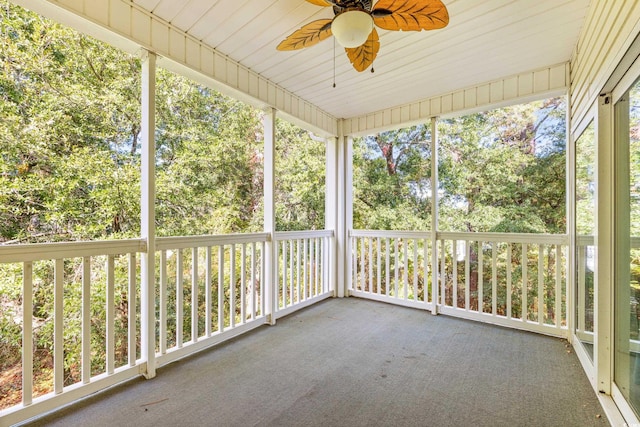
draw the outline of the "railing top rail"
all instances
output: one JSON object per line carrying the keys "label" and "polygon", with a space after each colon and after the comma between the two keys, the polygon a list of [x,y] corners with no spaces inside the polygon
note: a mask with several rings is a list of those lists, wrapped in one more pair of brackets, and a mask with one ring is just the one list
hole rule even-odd
{"label": "railing top rail", "polygon": [[595,239],[596,238],[592,235],[577,235],[576,238],[576,242],[577,246],[590,246],[594,245]]}
{"label": "railing top rail", "polygon": [[516,243],[548,244],[565,245],[569,245],[569,235],[563,234],[505,233],[490,233],[458,232],[437,232],[438,240],[463,240],[489,242]]}
{"label": "railing top rail", "polygon": [[432,234],[430,231],[418,231],[396,230],[350,230],[350,236],[352,237],[391,238],[425,239],[430,238]]}
{"label": "railing top rail", "polygon": [[[595,246],[595,237],[592,235],[576,235],[576,242],[577,246]],[[640,248],[640,236],[630,236],[630,246],[635,249]]]}
{"label": "railing top rail", "polygon": [[142,252],[146,252],[146,242],[142,239],[124,239],[120,240],[88,241],[28,244],[10,245],[0,246],[0,263],[9,263],[83,257],[89,256],[114,255]]}
{"label": "railing top rail", "polygon": [[312,230],[308,231],[297,231],[275,232],[275,240],[281,241],[282,240],[293,240],[298,239],[317,238],[334,237],[334,230]]}
{"label": "railing top rail", "polygon": [[[569,236],[565,234],[501,233],[461,232],[436,232],[437,240],[447,240],[495,242],[512,243],[553,244],[565,245],[569,244]],[[379,230],[350,230],[350,237],[389,238],[399,238],[426,239],[432,237],[432,231]]]}
{"label": "railing top rail", "polygon": [[188,248],[226,245],[265,242],[269,240],[269,233],[237,233],[235,234],[211,235],[185,236],[169,237],[161,237],[156,239],[156,251],[161,250],[183,249]]}

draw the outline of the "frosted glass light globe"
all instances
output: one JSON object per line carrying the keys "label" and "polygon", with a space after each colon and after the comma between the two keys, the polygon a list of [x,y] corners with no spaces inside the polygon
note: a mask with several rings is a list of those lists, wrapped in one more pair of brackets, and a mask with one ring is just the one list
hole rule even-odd
{"label": "frosted glass light globe", "polygon": [[334,19],[331,25],[331,31],[340,45],[346,48],[353,48],[358,47],[365,43],[369,36],[373,28],[373,19],[370,14],[364,11],[356,10],[350,10],[337,15]]}

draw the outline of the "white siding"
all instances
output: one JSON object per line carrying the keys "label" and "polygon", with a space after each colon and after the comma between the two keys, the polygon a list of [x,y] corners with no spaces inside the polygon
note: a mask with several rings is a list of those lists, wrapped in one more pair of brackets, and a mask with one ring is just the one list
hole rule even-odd
{"label": "white siding", "polygon": [[431,117],[444,116],[455,116],[502,106],[528,101],[566,92],[569,85],[569,64],[567,63],[509,77],[480,85],[408,104],[394,107],[362,116],[345,120],[345,134],[358,136],[386,130],[408,126],[414,124],[427,122]]}
{"label": "white siding", "polygon": [[571,82],[570,93],[572,106],[571,129],[575,133],[589,111],[594,102],[615,68],[629,47],[640,30],[640,0],[615,0],[613,1],[592,1],[590,9],[577,46],[572,57],[571,66]]}

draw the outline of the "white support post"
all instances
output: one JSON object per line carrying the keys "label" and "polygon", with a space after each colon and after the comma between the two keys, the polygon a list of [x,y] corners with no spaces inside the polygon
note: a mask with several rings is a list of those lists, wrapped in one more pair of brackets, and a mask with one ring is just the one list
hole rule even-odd
{"label": "white support post", "polygon": [[338,271],[339,260],[344,257],[342,249],[344,244],[343,236],[338,234],[338,223],[340,222],[339,201],[339,181],[338,176],[340,168],[338,168],[338,154],[339,146],[338,139],[334,138],[329,138],[325,140],[326,163],[325,190],[325,229],[334,231],[334,235],[333,244],[329,256],[329,283],[333,292],[334,297],[343,297],[344,293],[343,278]]}
{"label": "white support post", "polygon": [[141,238],[145,240],[147,244],[146,253],[142,254],[141,263],[141,343],[142,357],[146,362],[146,371],[143,375],[148,379],[155,377],[156,373],[155,348],[155,137],[155,88],[156,54],[146,51],[143,56],[142,67],[142,140],[141,173]]}
{"label": "white support post", "polygon": [[[565,96],[566,104],[566,133],[567,137],[566,144],[566,209],[567,228],[565,232],[569,235],[569,247],[567,253],[567,257],[565,266],[566,276],[566,321],[568,332],[568,340],[572,344],[575,331],[577,282],[576,257],[577,244],[576,239],[576,145],[571,130],[571,109],[570,94]],[[557,325],[561,325],[561,318],[556,318]],[[561,256],[558,252],[557,257]],[[558,268],[561,264],[557,263]]]}
{"label": "white support post", "polygon": [[596,315],[595,324],[595,350],[596,382],[598,391],[609,396],[612,390],[613,370],[612,358],[613,334],[612,309],[613,303],[614,245],[614,212],[615,178],[614,149],[613,102],[611,94],[601,95],[598,103],[597,126],[597,156],[596,233],[595,238],[597,270],[595,284],[596,293],[595,308]]}
{"label": "white support post", "polygon": [[275,138],[276,110],[272,108],[268,108],[263,116],[264,150],[264,232],[270,234],[265,246],[265,278],[266,308],[265,312],[268,325],[275,325],[278,300],[277,293],[277,278],[275,277],[277,258],[277,246],[275,240],[275,204],[274,200],[275,188]]}
{"label": "white support post", "polygon": [[433,305],[432,312],[433,316],[438,314],[438,300],[439,278],[438,247],[438,239],[437,235],[438,229],[439,204],[438,187],[439,183],[438,170],[438,147],[437,122],[437,118],[433,117],[431,120],[431,188],[432,192],[431,203],[431,242],[432,246],[431,257],[432,270],[431,268],[432,277],[431,281],[432,287],[432,303]]}
{"label": "white support post", "polygon": [[348,296],[352,285],[353,274],[352,271],[352,253],[350,231],[353,226],[353,141],[351,137],[344,137],[342,129],[342,120],[339,123],[339,135],[337,139],[338,155],[338,227],[337,238],[339,239],[338,246],[338,268],[339,272],[338,277],[338,297]]}

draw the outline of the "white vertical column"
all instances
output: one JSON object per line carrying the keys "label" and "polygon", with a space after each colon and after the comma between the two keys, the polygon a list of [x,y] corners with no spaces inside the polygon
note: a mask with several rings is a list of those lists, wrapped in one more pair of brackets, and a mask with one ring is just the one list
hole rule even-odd
{"label": "white vertical column", "polygon": [[277,247],[275,241],[275,205],[274,201],[275,187],[275,181],[274,177],[275,169],[275,137],[276,109],[270,108],[265,111],[263,118],[264,148],[264,182],[263,186],[264,198],[264,232],[270,234],[265,246],[265,278],[266,308],[265,312],[268,324],[274,325],[276,320],[275,316],[277,305],[277,279],[275,276],[277,257]]}
{"label": "white vertical column", "polygon": [[596,155],[597,161],[596,224],[595,242],[596,250],[596,270],[595,287],[596,291],[595,310],[596,315],[595,324],[595,347],[596,385],[599,392],[610,395],[612,379],[613,324],[612,320],[613,304],[614,244],[613,240],[614,234],[615,173],[614,150],[613,102],[610,94],[600,96],[598,104],[598,111],[596,123],[597,131],[597,146]]}
{"label": "white vertical column", "polygon": [[336,235],[337,275],[336,281],[337,291],[337,297],[343,297],[348,296],[349,289],[351,289],[352,273],[352,269],[351,240],[349,235],[349,231],[352,227],[352,201],[353,197],[352,192],[353,173],[352,158],[352,139],[345,137],[343,130],[343,120],[338,121],[338,136],[335,141],[336,171],[337,182],[336,187],[337,206]]}
{"label": "white vertical column", "polygon": [[438,173],[438,147],[437,122],[437,118],[433,117],[431,120],[431,184],[432,188],[431,207],[431,239],[432,249],[431,253],[432,293],[432,304],[433,302],[432,315],[438,315],[438,290],[439,282],[438,278],[439,274],[438,259],[438,241],[437,237],[439,209],[438,184],[439,180]]}
{"label": "white vertical column", "polygon": [[155,89],[156,55],[151,52],[144,52],[142,60],[142,140],[141,177],[141,238],[146,241],[147,248],[141,259],[141,340],[142,358],[147,364],[145,378],[152,378],[156,376],[155,349]]}
{"label": "white vertical column", "polygon": [[[569,245],[567,253],[566,266],[566,320],[569,342],[572,343],[575,331],[576,309],[576,292],[577,288],[576,283],[577,276],[576,265],[576,252],[577,248],[576,233],[576,148],[575,139],[571,131],[571,101],[569,93],[565,98],[566,104],[566,167],[566,214],[567,228],[565,232],[569,237]],[[557,318],[557,324],[560,325],[561,319]],[[561,297],[557,293],[556,298]],[[578,315],[578,321],[582,318]],[[556,265],[560,266],[560,262]]]}
{"label": "white vertical column", "polygon": [[334,231],[333,248],[330,252],[329,267],[329,279],[330,289],[332,289],[334,297],[339,296],[344,297],[344,289],[342,277],[338,271],[339,258],[344,258],[344,253],[343,249],[344,245],[343,236],[338,234],[339,213],[338,200],[340,195],[338,173],[339,175],[338,160],[338,154],[339,146],[338,139],[334,138],[329,138],[325,140],[326,163],[325,180],[325,229]]}

